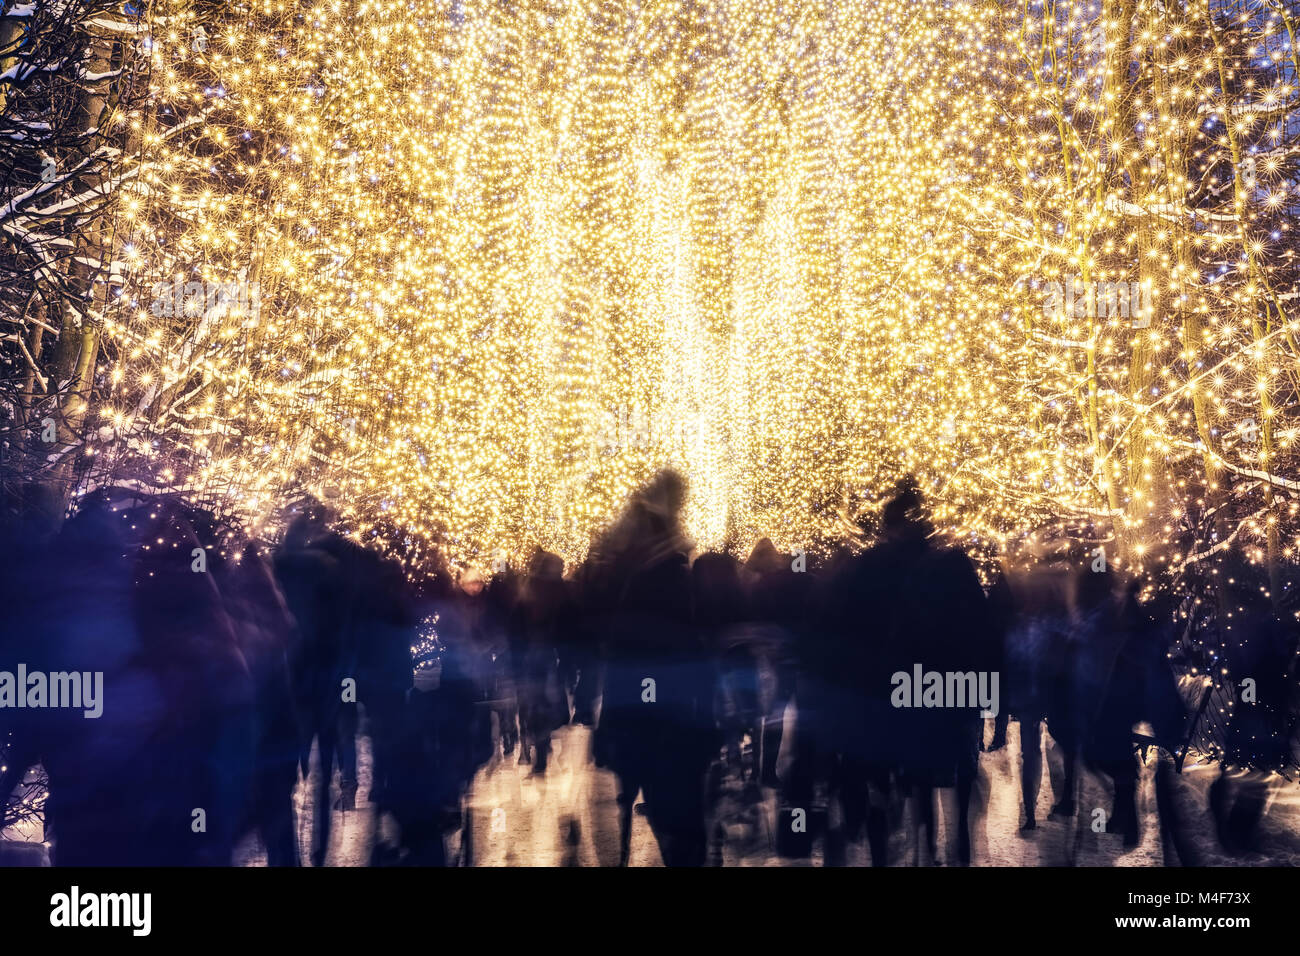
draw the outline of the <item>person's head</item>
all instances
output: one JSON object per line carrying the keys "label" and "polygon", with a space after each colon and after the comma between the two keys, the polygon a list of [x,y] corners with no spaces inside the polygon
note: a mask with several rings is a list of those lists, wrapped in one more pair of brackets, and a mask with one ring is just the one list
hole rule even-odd
{"label": "person's head", "polygon": [[332,516],[327,508],[312,496],[306,496],[303,500],[291,503],[283,509],[282,515],[286,523],[286,530],[284,542],[285,547],[290,549],[310,547],[327,534]]}
{"label": "person's head", "polygon": [[746,570],[760,575],[779,572],[788,566],[788,561],[775,547],[770,538],[764,537],[756,543],[746,561],[744,566]]}
{"label": "person's head", "polygon": [[685,503],[687,492],[687,481],[681,474],[672,469],[664,469],[657,473],[641,493],[641,499],[649,510],[660,515],[675,519],[680,513]]}
{"label": "person's head", "polygon": [[906,475],[895,487],[893,496],[882,509],[881,522],[881,533],[886,539],[895,540],[924,539],[933,531],[928,519],[923,494],[914,476]]}
{"label": "person's head", "polygon": [[475,566],[469,566],[461,573],[458,584],[462,592],[471,597],[478,597],[483,591],[486,585],[486,578],[482,571]]}
{"label": "person's head", "polygon": [[529,577],[534,580],[559,580],[563,578],[564,572],[564,561],[560,556],[539,548],[533,554],[529,562],[528,573]]}

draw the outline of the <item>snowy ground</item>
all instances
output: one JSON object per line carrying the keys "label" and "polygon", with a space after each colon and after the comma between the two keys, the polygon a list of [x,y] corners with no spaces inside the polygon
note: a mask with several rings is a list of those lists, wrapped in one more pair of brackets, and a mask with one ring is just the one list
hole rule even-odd
{"label": "snowy ground", "polygon": [[[1269,799],[1259,830],[1258,851],[1232,856],[1220,845],[1209,809],[1209,787],[1219,774],[1217,766],[1189,760],[1182,773],[1171,777],[1174,808],[1194,859],[1180,861],[1158,826],[1154,750],[1142,770],[1138,793],[1141,834],[1138,846],[1126,851],[1119,833],[1093,832],[1094,807],[1110,812],[1109,782],[1084,771],[1078,814],[1071,820],[1048,817],[1062,776],[1062,756],[1047,736],[1035,831],[1021,832],[1019,725],[1012,721],[1005,749],[980,755],[980,778],[972,804],[973,862],[978,866],[1171,866],[1300,865],[1300,786],[1272,775],[1264,780]],[[468,798],[473,851],[471,866],[615,866],[618,859],[615,777],[591,763],[591,730],[571,725],[553,735],[553,759],[544,776],[500,753],[476,774]],[[748,797],[737,779],[724,777],[709,823],[711,859],[728,866],[823,865],[824,841],[815,838],[810,858],[782,858],[775,851],[778,794],[767,787]],[[378,821],[368,798],[370,782],[370,743],[363,733],[358,742],[359,786],[356,811],[333,811],[328,866],[365,866],[378,838],[392,843],[392,821]],[[940,790],[937,797],[938,849],[933,861],[912,836],[912,802],[898,800],[890,807],[890,862],[894,865],[947,865],[955,861],[955,790]],[[49,865],[38,826],[0,839],[0,865]],[[634,814],[630,864],[634,866],[662,866],[658,845],[643,814]],[[300,842],[305,861],[311,824],[306,785],[301,781],[296,796]],[[265,865],[265,855],[258,839],[250,835],[235,854],[239,865]],[[848,863],[868,866],[871,856],[864,842],[849,846]],[[459,833],[447,842],[449,860],[460,857]],[[815,815],[825,802],[818,800],[811,809]]]}
{"label": "snowy ground", "polygon": [[[583,726],[569,726],[554,735],[554,759],[541,777],[500,753],[475,776],[468,799],[474,866],[616,865],[618,856],[614,775],[595,767],[590,760],[591,732]],[[1048,737],[1037,811],[1038,830],[1021,833],[1019,726],[1010,724],[1007,748],[980,756],[980,779],[974,799],[972,853],[975,866],[1178,866],[1178,858],[1164,845],[1157,817],[1154,750],[1142,770],[1138,794],[1141,835],[1138,846],[1126,851],[1119,833],[1093,833],[1094,807],[1110,812],[1109,782],[1085,772],[1078,813],[1071,821],[1048,817],[1063,772],[1060,753]],[[1208,788],[1218,774],[1217,766],[1190,763],[1172,778],[1174,801],[1188,844],[1196,849],[1198,865],[1300,865],[1300,787],[1274,776],[1267,781],[1270,798],[1260,829],[1260,845],[1268,851],[1232,857],[1220,847],[1208,809]],[[708,830],[722,837],[712,854],[727,866],[822,865],[823,841],[816,839],[810,859],[786,859],[774,852],[778,796],[764,787],[759,800],[747,800],[735,780],[725,781]],[[362,736],[358,753],[360,785],[355,812],[334,811],[327,865],[356,866],[367,864],[376,838],[376,816],[369,802],[369,741]],[[911,836],[913,811],[909,801],[891,806],[890,858],[894,865],[946,865],[955,861],[955,790],[940,790],[938,796],[938,858],[930,861]],[[659,866],[663,863],[646,818],[638,813],[633,816],[631,866]],[[257,866],[265,861],[260,846],[251,837],[241,850],[239,863]],[[849,848],[849,863],[867,866],[871,857],[864,842]],[[310,817],[299,787],[299,834],[310,833]],[[450,859],[459,853],[458,835],[447,841]],[[381,835],[389,833],[390,822],[380,824]]]}

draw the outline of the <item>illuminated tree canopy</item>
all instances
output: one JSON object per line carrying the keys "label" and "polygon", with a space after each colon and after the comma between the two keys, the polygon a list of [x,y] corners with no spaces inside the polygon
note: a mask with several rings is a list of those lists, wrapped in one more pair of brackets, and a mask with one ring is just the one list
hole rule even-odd
{"label": "illuminated tree canopy", "polygon": [[[691,483],[688,526],[700,546],[826,547],[910,471],[931,496],[942,528],[989,552],[1050,521],[1089,523],[1128,560],[1175,569],[1226,542],[1272,568],[1296,554],[1297,221],[1300,130],[1296,0],[819,2],[764,0],[447,0],[209,3],[155,0],[5,6],[3,109],[9,142],[3,202],[5,465],[13,483],[56,481],[68,496],[108,482],[186,491],[263,529],[287,497],[310,492],[341,511],[361,535],[434,544],[460,563],[544,546],[576,561],[633,488],[663,465],[678,467]],[[55,107],[83,118],[77,135],[44,130]],[[24,72],[40,56],[78,70]]]}

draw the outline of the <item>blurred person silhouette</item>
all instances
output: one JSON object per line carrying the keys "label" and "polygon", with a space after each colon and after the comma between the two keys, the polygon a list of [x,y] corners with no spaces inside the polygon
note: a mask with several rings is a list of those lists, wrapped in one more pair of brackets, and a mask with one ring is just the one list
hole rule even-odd
{"label": "blurred person silhouette", "polygon": [[[18,601],[5,625],[23,623],[23,632],[2,628],[6,652],[17,652],[33,673],[88,672],[97,674],[99,713],[90,721],[80,706],[7,710],[0,732],[7,732],[3,798],[38,760],[50,781],[44,821],[54,865],[226,866],[251,810],[259,745],[256,686],[220,590],[212,574],[194,572],[191,553],[205,548],[195,529],[196,512],[173,497],[145,495],[125,489],[101,489],[84,497],[47,546],[20,549],[23,564],[5,566],[7,595]],[[207,829],[191,831],[191,807],[206,811]]]}
{"label": "blurred person silhouette", "polygon": [[[1227,562],[1221,577],[1217,637],[1222,649],[1220,682],[1226,686],[1214,694],[1232,697],[1216,733],[1224,750],[1219,775],[1209,789],[1209,808],[1221,847],[1234,856],[1260,851],[1259,834],[1271,798],[1270,777],[1274,772],[1300,764],[1300,635],[1293,612],[1287,613],[1285,589],[1276,607],[1268,596],[1268,576],[1242,558]],[[1245,678],[1254,681],[1248,695]]]}
{"label": "blurred person silhouette", "polygon": [[[1082,631],[1074,645],[1075,650],[1073,671],[1078,689],[1078,727],[1080,754],[1091,768],[1110,776],[1113,787],[1113,804],[1107,822],[1107,832],[1120,832],[1127,847],[1137,846],[1139,835],[1136,796],[1138,769],[1133,733],[1133,725],[1144,719],[1142,674],[1131,652],[1138,613],[1131,586],[1109,563],[1104,571],[1079,570],[1076,590],[1077,622]],[[1070,779],[1068,794],[1073,794],[1077,785]]]}
{"label": "blurred person silhouette", "polygon": [[465,795],[476,770],[490,756],[491,736],[487,713],[480,704],[477,685],[468,667],[467,642],[454,637],[445,642],[439,636],[434,642],[425,641],[421,658],[413,662],[413,684],[406,693],[398,768],[392,805],[400,828],[399,854],[392,862],[412,866],[447,866],[445,843],[447,835],[461,828],[460,863],[467,866],[473,863],[472,821],[466,812]]}
{"label": "blurred person silhouette", "polygon": [[343,701],[340,688],[344,679],[355,677],[355,660],[351,658],[346,622],[350,591],[356,586],[345,583],[346,573],[340,558],[327,547],[332,536],[329,511],[311,500],[298,508],[273,559],[275,575],[297,627],[290,667],[301,731],[299,762],[303,778],[310,777],[310,758],[313,742],[317,745],[319,771],[311,798],[313,830],[309,855],[313,865],[323,865],[329,839],[330,819],[330,787],[337,758],[340,781],[339,808],[351,808],[357,788],[355,736],[357,727],[356,703]]}
{"label": "blurred person silhouette", "polygon": [[563,687],[570,701],[573,723],[590,727],[596,723],[596,705],[600,692],[600,627],[596,623],[605,610],[588,590],[584,572],[586,565],[581,565],[566,583],[567,599],[562,605],[556,623],[558,663]]}
{"label": "blurred person silhouette", "polygon": [[618,779],[620,865],[628,864],[633,804],[638,792],[644,792],[646,815],[667,866],[700,866],[705,860],[704,777],[715,748],[709,664],[690,620],[691,598],[687,543],[679,521],[686,494],[686,481],[673,471],[663,471],[641,490],[596,550],[597,574],[616,595],[605,641],[605,669],[601,713],[596,732],[597,763],[612,770]]}
{"label": "blurred person silhouette", "polygon": [[[856,772],[879,789],[890,769],[896,769],[899,784],[915,801],[918,857],[922,841],[935,860],[934,789],[956,787],[958,804],[957,855],[960,864],[970,863],[970,804],[978,769],[978,751],[984,724],[977,701],[961,707],[893,707],[894,674],[913,675],[916,664],[926,671],[993,674],[1000,662],[993,622],[975,567],[961,550],[937,544],[918,483],[910,475],[902,480],[881,512],[881,539],[849,567],[832,615],[842,628],[859,634],[859,648],[866,658],[857,662],[866,710],[858,718],[876,725],[863,727],[863,736],[874,736],[880,743],[863,745],[849,736],[849,747],[867,763]],[[874,863],[880,863],[885,851],[883,808],[878,797],[873,801],[869,832]]]}
{"label": "blurred person silhouette", "polygon": [[[1136,831],[1136,816],[1126,811],[1137,783],[1130,726],[1136,719],[1135,701],[1111,696],[1111,690],[1132,677],[1115,669],[1127,639],[1127,626],[1132,615],[1125,583],[1113,563],[1100,556],[1093,558],[1087,545],[1071,540],[1057,546],[1056,566],[1039,569],[1040,587],[1055,600],[1064,602],[1065,628],[1049,630],[1047,642],[1039,647],[1040,686],[1047,687],[1045,714],[1047,729],[1062,752],[1064,768],[1060,798],[1051,808],[1050,815],[1069,818],[1076,814],[1081,762],[1111,775],[1116,786],[1120,823],[1126,828],[1126,836]],[[1053,620],[1051,609],[1044,609],[1046,620]]]}
{"label": "blurred person silhouette", "polygon": [[275,574],[298,631],[290,668],[302,730],[300,765],[307,777],[312,740],[316,742],[321,770],[314,783],[312,864],[322,866],[329,841],[330,815],[329,793],[335,756],[339,767],[339,796],[332,809],[353,811],[358,784],[356,738],[359,727],[359,705],[365,709],[372,746],[372,784],[369,798],[381,810],[385,809],[390,774],[394,769],[396,748],[402,722],[403,696],[410,683],[409,651],[416,623],[411,587],[400,565],[332,529],[329,510],[310,500],[297,508],[274,559]]}
{"label": "blurred person silhouette", "polygon": [[[728,820],[750,827],[758,820],[756,768],[747,774],[745,738],[755,727],[757,694],[755,664],[743,640],[746,600],[739,561],[727,552],[710,552],[697,556],[691,566],[692,616],[698,639],[711,664],[713,721],[723,753],[714,753],[707,776],[706,813],[713,820],[708,855],[709,865],[722,865]],[[754,794],[746,793],[751,785]]]}
{"label": "blurred person silhouette", "polygon": [[568,583],[563,579],[564,563],[558,555],[540,550],[533,555],[517,602],[514,607],[509,631],[518,711],[521,762],[532,762],[532,774],[545,774],[551,747],[551,735],[569,721],[569,703],[560,670],[559,655],[561,628],[568,624],[570,596]]}
{"label": "blurred person silhouette", "polygon": [[807,686],[804,700],[793,700],[802,675],[806,676],[812,624],[813,575],[807,570],[807,556],[779,552],[767,537],[757,543],[744,567],[748,581],[748,620],[752,651],[761,668],[760,723],[758,730],[758,777],[763,785],[777,790],[782,822],[776,831],[781,854],[805,856],[811,849],[811,830],[801,828],[802,838],[783,822],[787,813],[795,807],[809,813],[813,806],[814,715],[819,697]]}
{"label": "blurred person silhouette", "polygon": [[1179,748],[1184,714],[1166,654],[1173,612],[1165,600],[1144,608],[1137,602],[1137,582],[1105,558],[1106,541],[1081,541],[1079,528],[1064,536],[1058,526],[1036,532],[1005,564],[1003,579],[992,595],[1005,629],[1007,705],[1020,722],[1024,832],[1037,828],[1035,807],[1041,782],[1043,722],[1062,753],[1064,769],[1060,795],[1049,814],[1069,818],[1076,812],[1080,762],[1111,779],[1114,796],[1107,829],[1122,834],[1126,846],[1136,846],[1139,836],[1136,794],[1139,768],[1133,727],[1149,721],[1156,736],[1147,740],[1175,753]]}
{"label": "blurred person silhouette", "polygon": [[766,787],[779,787],[776,769],[781,748],[786,712],[797,680],[799,639],[804,627],[808,597],[805,586],[807,575],[793,570],[791,555],[779,553],[769,538],[762,538],[754,547],[744,565],[747,588],[748,617],[751,624],[751,651],[763,673],[767,692],[760,695],[761,711],[755,741],[759,759],[758,778]]}
{"label": "blurred person silhouette", "polygon": [[[296,625],[277,585],[265,547],[257,541],[243,541],[227,548],[210,548],[208,568],[217,585],[254,683],[256,748],[252,790],[251,820],[260,830],[269,866],[296,866],[300,863],[292,798],[298,779],[299,746],[302,733],[295,708],[290,662]],[[216,542],[220,532],[215,522],[205,520],[195,523],[201,542]]]}
{"label": "blurred person silhouette", "polygon": [[828,637],[824,670],[821,683],[829,737],[825,745],[836,754],[836,790],[842,822],[828,834],[826,849],[827,865],[845,865],[847,844],[858,840],[865,826],[872,866],[888,865],[889,805],[892,775],[903,759],[898,736],[898,714],[889,705],[890,665],[886,655],[890,590],[895,581],[881,544],[862,552],[842,557],[826,582],[823,606],[823,628]]}
{"label": "blurred person silhouette", "polygon": [[476,698],[493,726],[492,738],[502,757],[509,757],[515,752],[518,736],[518,711],[511,654],[510,619],[518,600],[520,582],[518,573],[509,567],[489,579],[479,567],[472,565],[463,570],[443,607],[441,632],[457,640],[457,653],[474,684]]}
{"label": "blurred person silhouette", "polygon": [[[1036,808],[1042,780],[1044,726],[1052,717],[1054,739],[1068,743],[1075,739],[1068,652],[1072,629],[1071,606],[1075,572],[1071,564],[1035,537],[1005,559],[1001,575],[989,598],[1002,640],[1004,705],[1002,712],[1014,716],[1019,723],[1023,832],[1034,831],[1038,824]],[[1067,796],[1061,805],[1072,813],[1072,799]]]}
{"label": "blurred person silhouette", "polygon": [[752,654],[743,641],[743,630],[739,626],[747,616],[747,598],[741,578],[741,565],[733,556],[722,552],[710,552],[697,556],[691,567],[693,618],[700,640],[715,664],[714,712],[725,752],[726,765],[744,780],[743,743],[746,734],[753,733],[756,723],[758,693],[756,667]]}

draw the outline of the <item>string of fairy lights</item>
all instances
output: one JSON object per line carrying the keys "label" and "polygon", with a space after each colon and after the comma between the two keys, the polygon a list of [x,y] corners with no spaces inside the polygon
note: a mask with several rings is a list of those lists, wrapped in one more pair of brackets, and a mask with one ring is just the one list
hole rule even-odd
{"label": "string of fairy lights", "polygon": [[[1116,554],[1175,568],[1227,538],[1261,564],[1295,557],[1296,390],[1297,26],[1295,3],[1132,0],[872,2],[617,0],[331,0],[307,4],[252,0],[217,12],[186,0],[155,0],[129,21],[151,88],[138,176],[125,185],[119,215],[126,292],[105,323],[109,341],[94,449],[108,475],[210,495],[258,528],[273,525],[286,494],[306,490],[336,507],[359,533],[430,543],[461,564],[544,546],[575,562],[637,484],[671,464],[691,482],[686,525],[699,546],[747,548],[764,535],[784,549],[828,547],[905,472],[917,474],[945,531],[991,553],[1053,520],[1115,525]],[[244,297],[157,315],[158,284],[240,287]]]}

